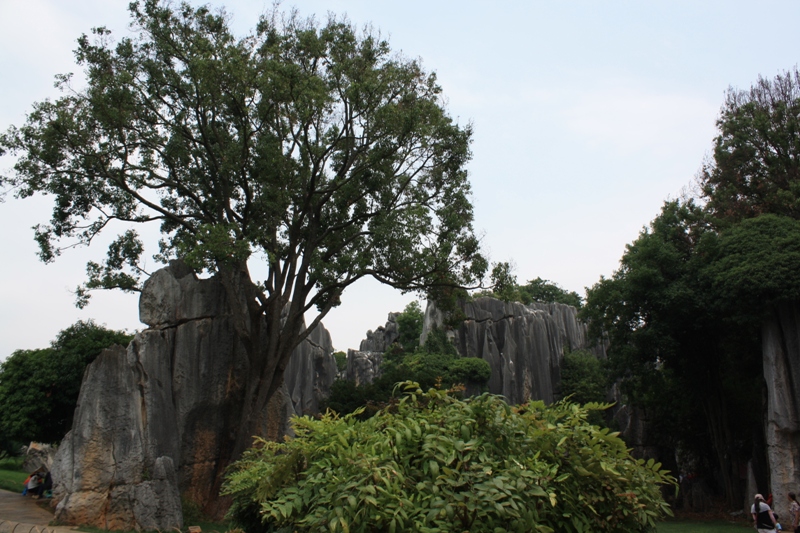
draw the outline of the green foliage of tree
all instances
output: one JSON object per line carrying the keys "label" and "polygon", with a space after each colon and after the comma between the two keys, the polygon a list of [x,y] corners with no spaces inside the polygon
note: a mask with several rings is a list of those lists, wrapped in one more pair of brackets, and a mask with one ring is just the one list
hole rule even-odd
{"label": "green foliage of tree", "polygon": [[740,500],[739,465],[746,463],[752,453],[753,436],[761,415],[760,410],[747,408],[760,402],[758,322],[747,321],[716,292],[705,273],[712,256],[706,252],[717,236],[705,218],[705,212],[693,202],[666,202],[661,213],[626,249],[618,269],[611,278],[601,280],[589,290],[582,317],[589,321],[592,334],[609,342],[608,356],[612,377],[621,380],[621,388],[628,401],[646,410],[650,418],[658,421],[654,427],[659,442],[677,444],[706,458],[724,480],[723,488],[732,506]]}
{"label": "green foliage of tree", "polygon": [[573,306],[579,310],[583,304],[583,299],[577,292],[565,290],[556,284],[538,277],[536,279],[528,281],[528,283],[519,287],[519,296],[522,303],[528,304],[533,302],[554,303],[561,303]]}
{"label": "green foliage of tree", "polygon": [[609,381],[601,360],[591,353],[581,350],[565,353],[560,365],[561,381],[560,381],[562,397],[569,397],[570,401],[580,404],[595,403],[601,403],[607,400],[609,389]]}
{"label": "green foliage of tree", "polygon": [[713,160],[706,163],[699,177],[704,195],[708,200],[708,209],[717,223],[727,224],[767,213],[800,219],[800,71],[796,68],[770,79],[760,78],[749,90],[729,89],[717,123],[719,133],[714,142]]}
{"label": "green foliage of tree", "polygon": [[[350,532],[386,531],[447,532],[453,531],[566,533],[592,531],[620,532],[654,531],[656,520],[670,512],[660,493],[661,486],[675,482],[657,463],[633,459],[617,434],[586,423],[587,410],[569,402],[547,407],[541,402],[532,402],[514,409],[499,397],[486,394],[461,401],[436,388],[425,392],[412,382],[404,385],[405,395],[393,406],[362,422],[353,417],[294,418],[296,438],[283,443],[260,441],[231,469],[223,493],[232,497],[231,518],[251,532],[276,530]],[[594,404],[589,409],[606,407]]]}
{"label": "green foliage of tree", "polygon": [[338,371],[341,372],[345,371],[347,366],[347,354],[343,351],[337,351],[333,353],[335,359]]}
{"label": "green foliage of tree", "polygon": [[126,346],[133,337],[125,332],[110,330],[89,321],[80,321],[59,333],[49,349],[29,350],[17,350],[0,365],[0,438],[6,447],[13,443],[26,443],[33,441],[50,443],[59,442],[71,427],[85,368],[106,348],[116,344]]}
{"label": "green foliage of tree", "polygon": [[557,284],[538,277],[534,280],[530,280],[524,285],[519,285],[516,277],[513,273],[514,267],[508,261],[494,264],[491,273],[492,290],[477,293],[476,296],[489,296],[508,302],[519,302],[528,305],[534,302],[549,303],[563,303],[580,309],[583,303],[582,297],[577,292],[564,290]]}
{"label": "green foliage of tree", "polygon": [[418,349],[423,327],[424,313],[417,301],[411,301],[396,318],[399,330],[399,335],[396,341],[402,348],[406,352],[412,352]]}
{"label": "green foliage of tree", "polygon": [[[52,261],[69,246],[92,243],[103,230],[117,231],[104,261],[87,264],[88,281],[78,289],[80,305],[93,289],[139,290],[144,274],[141,259],[145,248],[135,229],[141,224],[158,223],[161,233],[159,262],[180,257],[196,270],[216,273],[225,287],[240,345],[247,351],[252,370],[242,393],[250,400],[230,423],[233,442],[225,446],[236,457],[258,431],[261,413],[279,387],[291,353],[339,301],[344,289],[368,275],[399,290],[427,292],[442,298],[478,281],[487,267],[472,227],[473,214],[466,165],[470,158],[471,126],[461,127],[448,115],[435,74],[426,72],[419,61],[404,58],[374,31],[360,31],[332,14],[325,24],[276,11],[261,18],[254,32],[239,38],[230,31],[228,15],[205,7],[141,0],[130,3],[133,36],[114,41],[108,29],[99,28],[79,39],[75,58],[86,74],[86,87],[74,89],[69,75],[57,77],[63,97],[34,104],[25,124],[0,134],[0,151],[18,156],[13,173],[0,179],[21,198],[44,193],[55,198],[51,221],[35,228],[42,260]],[[263,257],[266,274],[263,280],[252,280],[247,260]]]}
{"label": "green foliage of tree", "polygon": [[702,273],[709,283],[714,294],[732,306],[737,306],[743,313],[748,311],[758,316],[769,310],[776,304],[800,300],[800,271],[797,267],[800,263],[800,220],[773,214],[766,214],[754,218],[746,219],[725,229],[714,239],[708,239],[703,251],[711,257]]}

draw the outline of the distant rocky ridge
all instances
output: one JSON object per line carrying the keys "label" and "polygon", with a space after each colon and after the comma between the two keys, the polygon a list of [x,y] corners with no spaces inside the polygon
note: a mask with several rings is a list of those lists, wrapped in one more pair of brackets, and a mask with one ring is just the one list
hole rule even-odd
{"label": "distant rocky ridge", "polygon": [[[489,392],[504,396],[510,404],[519,404],[532,399],[550,402],[555,400],[560,390],[560,361],[566,351],[589,350],[603,356],[602,349],[593,346],[587,338],[587,326],[577,318],[577,309],[569,305],[557,303],[534,303],[527,305],[515,302],[504,302],[494,298],[483,297],[461,303],[460,309],[465,318],[456,328],[447,331],[461,356],[482,358],[489,363],[492,373],[488,386]],[[421,340],[423,344],[431,329],[444,327],[444,318],[434,303],[429,303],[426,309]]]}
{"label": "distant rocky ridge", "polygon": [[[530,399],[552,401],[556,398],[560,384],[560,359],[567,350],[585,349],[604,356],[602,348],[595,347],[588,341],[586,325],[577,318],[577,310],[570,305],[554,303],[535,303],[527,305],[484,297],[461,303],[460,308],[465,318],[455,329],[444,328],[446,318],[433,303],[429,302],[425,312],[421,345],[434,327],[445,329],[462,357],[480,357],[490,364],[492,375],[488,384],[489,392],[505,396],[510,403],[522,403]],[[360,350],[348,350],[347,379],[359,384],[369,383],[379,376],[383,352],[398,338],[397,313],[391,313],[385,325],[367,333],[367,339],[361,342]]]}
{"label": "distant rocky ridge", "polygon": [[[219,459],[231,445],[230,415],[241,410],[245,377],[249,369],[248,359],[238,340],[227,307],[226,293],[217,278],[199,279],[183,263],[176,262],[152,275],[145,285],[140,300],[140,319],[150,327],[137,335],[127,348],[117,347],[104,351],[86,370],[72,429],[62,443],[53,464],[57,520],[70,524],[86,524],[105,529],[167,530],[182,527],[181,496],[193,501],[213,515],[227,504],[217,496],[214,481],[223,465]],[[319,401],[327,395],[337,371],[329,333],[320,325],[295,351],[285,373],[284,386],[267,407],[260,422],[262,436],[278,440],[289,431],[289,416],[317,411]]]}

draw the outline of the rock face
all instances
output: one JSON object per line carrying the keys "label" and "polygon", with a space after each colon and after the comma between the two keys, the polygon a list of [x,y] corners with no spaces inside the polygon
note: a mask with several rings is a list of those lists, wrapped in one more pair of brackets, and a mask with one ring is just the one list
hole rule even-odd
{"label": "rock face", "polygon": [[[53,468],[57,520],[72,524],[87,524],[106,529],[169,529],[182,527],[181,496],[194,501],[207,512],[216,514],[225,503],[215,498],[214,481],[224,464],[221,460],[230,445],[230,419],[241,410],[245,380],[249,367],[247,356],[239,342],[227,310],[226,294],[217,278],[198,280],[188,267],[176,262],[154,274],[145,284],[140,301],[140,319],[150,327],[137,335],[126,350],[120,347],[104,351],[86,370],[72,429],[59,448]],[[336,366],[329,334],[321,325],[296,349],[285,372],[284,386],[260,417],[261,436],[276,439],[287,433],[290,415],[314,412],[335,378]]]}
{"label": "rock face", "polygon": [[370,352],[383,353],[396,341],[399,336],[399,328],[396,320],[400,313],[389,313],[387,323],[383,326],[378,327],[374,332],[370,330],[366,335],[366,339],[362,340],[360,344],[359,351],[364,352]]}
{"label": "rock face", "polygon": [[[785,496],[788,492],[797,492],[797,484],[800,479],[800,306],[786,304],[777,308],[773,318],[764,322],[762,329],[763,370],[767,388],[767,421],[765,430],[770,477],[770,490],[776,497],[774,503],[776,512],[783,517],[788,517],[788,503]],[[753,500],[753,494],[748,494],[749,500],[748,506]]]}
{"label": "rock face", "polygon": [[345,379],[359,385],[371,383],[380,376],[380,366],[383,359],[383,355],[399,337],[399,328],[397,322],[397,318],[400,313],[389,313],[386,324],[377,328],[374,332],[369,329],[365,339],[361,341],[359,350],[349,349],[347,355],[347,367],[345,373]]}
{"label": "rock face", "polygon": [[347,365],[344,378],[358,386],[371,383],[381,375],[380,366],[383,360],[383,352],[360,351],[349,349],[347,355]]}
{"label": "rock face", "polygon": [[[568,305],[555,303],[551,304],[537,303],[526,305],[519,303],[508,303],[492,298],[484,297],[460,304],[465,320],[449,333],[461,356],[482,358],[490,364],[492,375],[488,384],[489,393],[504,395],[511,404],[522,403],[530,399],[553,402],[559,391],[560,381],[560,360],[567,347],[570,351],[585,349],[604,355],[588,344],[586,325],[578,320],[576,309]],[[422,343],[433,327],[441,327],[444,322],[441,312],[430,302],[425,312]]]}
{"label": "rock face", "polygon": [[31,442],[29,446],[24,447],[24,460],[21,468],[28,473],[32,473],[38,469],[43,468],[48,471],[51,470],[56,451],[55,447],[50,445],[36,442]]}

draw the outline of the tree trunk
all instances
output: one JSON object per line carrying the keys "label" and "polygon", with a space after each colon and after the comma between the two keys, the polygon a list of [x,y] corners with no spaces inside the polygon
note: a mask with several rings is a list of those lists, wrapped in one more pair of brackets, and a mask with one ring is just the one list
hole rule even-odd
{"label": "tree trunk", "polygon": [[274,427],[277,421],[269,420],[268,406],[283,384],[283,374],[294,349],[300,344],[304,327],[303,316],[285,312],[280,298],[275,297],[267,299],[266,310],[257,301],[257,289],[250,279],[246,264],[233,267],[220,267],[220,276],[228,298],[228,308],[239,339],[247,354],[249,365],[246,382],[239,388],[241,410],[227,420],[220,457],[215,469],[215,481],[209,489],[207,503],[204,507],[205,514],[216,519],[222,519],[230,505],[230,499],[219,496],[227,469],[234,462],[252,445],[255,436],[280,438],[280,430]]}

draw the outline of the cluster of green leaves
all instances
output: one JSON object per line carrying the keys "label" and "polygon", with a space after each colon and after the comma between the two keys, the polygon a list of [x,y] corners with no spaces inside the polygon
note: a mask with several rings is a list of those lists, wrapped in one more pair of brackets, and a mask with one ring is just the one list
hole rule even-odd
{"label": "cluster of green leaves", "polygon": [[561,379],[560,383],[562,396],[578,404],[599,403],[606,401],[610,386],[608,377],[602,361],[592,353],[582,350],[565,353],[561,362],[560,369]]}
{"label": "cluster of green leaves", "polygon": [[404,383],[405,395],[395,404],[363,422],[352,416],[338,417],[329,413],[320,419],[294,418],[295,438],[282,443],[261,441],[230,470],[223,493],[232,497],[231,518],[251,532],[283,529],[287,531],[376,532],[527,532],[553,533],[654,531],[656,519],[671,512],[661,496],[661,486],[675,482],[657,463],[633,459],[618,435],[586,423],[587,409],[605,408],[597,403],[583,408],[567,402],[549,406],[537,401],[513,409],[497,396],[487,394],[462,400],[436,388],[424,392],[414,383]]}
{"label": "cluster of green leaves", "polygon": [[60,441],[71,426],[85,368],[106,348],[115,344],[127,345],[133,337],[125,332],[110,330],[91,321],[80,321],[59,333],[49,349],[17,350],[0,365],[0,440],[5,447],[13,449],[17,444],[35,441],[51,443]]}
{"label": "cluster of green leaves", "polygon": [[412,353],[406,353],[399,350],[391,350],[384,355],[380,376],[369,384],[357,385],[347,380],[338,380],[332,384],[330,396],[324,402],[324,407],[341,414],[352,413],[362,408],[360,416],[364,418],[371,416],[390,402],[394,395],[395,385],[399,382],[410,380],[417,382],[424,387],[449,387],[457,385],[471,385],[481,387],[487,383],[491,374],[491,370],[488,363],[482,359],[473,357],[461,358],[452,347],[452,353],[431,353],[423,350]]}
{"label": "cluster of green leaves", "polygon": [[511,301],[523,303],[527,305],[534,302],[549,303],[563,303],[580,309],[583,304],[583,299],[577,292],[565,290],[555,283],[538,277],[524,285],[519,285],[516,277],[513,273],[513,266],[507,262],[501,262],[493,265],[491,273],[492,290],[478,293],[475,296],[488,296],[497,298],[507,302]]}

